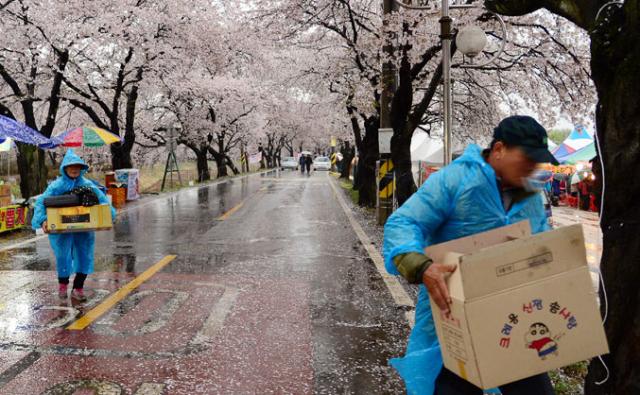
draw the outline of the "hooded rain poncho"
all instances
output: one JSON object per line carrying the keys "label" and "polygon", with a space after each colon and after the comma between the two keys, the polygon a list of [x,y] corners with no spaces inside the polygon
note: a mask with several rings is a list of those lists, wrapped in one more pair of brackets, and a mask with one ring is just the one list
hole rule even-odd
{"label": "hooded rain poncho", "polygon": [[[485,161],[478,146],[471,143],[463,155],[450,165],[431,175],[418,191],[399,208],[386,222],[384,236],[384,252],[386,269],[390,274],[399,275],[392,258],[400,254],[411,252],[424,253],[425,247],[479,233],[524,220],[529,220],[533,234],[551,229],[546,220],[541,195],[535,195],[514,204],[507,214],[504,209],[493,168]],[[427,289],[420,284],[415,316],[415,326],[411,333],[405,357],[391,360],[390,364],[399,371],[405,382],[409,394],[433,394],[435,381],[443,365],[440,348],[434,324]]]}
{"label": "hooded rain poncho", "polygon": [[[95,236],[93,232],[81,232],[83,233],[49,234],[49,239],[56,258],[57,264],[58,278],[68,278],[71,274],[78,273],[89,274],[93,273]],[[84,161],[70,149],[66,154],[60,168],[61,176],[51,183],[43,194],[36,201],[32,223],[32,229],[38,229],[47,218],[44,203],[45,197],[60,196],[77,187],[90,187],[97,195],[101,204],[109,204],[106,195],[96,187],[92,181],[83,177],[89,168]],[[65,167],[73,164],[81,164],[82,170],[79,177],[75,179],[70,178],[65,171]],[[112,219],[115,220],[116,214],[115,208],[111,207]]]}

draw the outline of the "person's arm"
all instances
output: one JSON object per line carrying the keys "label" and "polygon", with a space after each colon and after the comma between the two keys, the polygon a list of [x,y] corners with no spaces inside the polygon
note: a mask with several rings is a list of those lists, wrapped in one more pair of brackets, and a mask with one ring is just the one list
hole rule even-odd
{"label": "person's arm", "polygon": [[424,273],[433,262],[431,258],[422,253],[412,252],[407,252],[409,253],[400,254],[394,257],[393,260],[395,266],[399,273],[409,282],[413,284],[421,284]]}
{"label": "person's arm", "polygon": [[[54,196],[54,192],[56,181],[55,181],[50,185],[49,185],[43,194],[39,197],[38,197],[34,206],[34,213],[32,219],[31,225],[34,230],[38,228],[43,226],[43,223],[47,221],[46,209],[44,205],[44,199],[48,197]],[[46,232],[47,230],[43,228]]]}
{"label": "person's arm", "polygon": [[389,274],[401,274],[410,282],[424,284],[430,296],[442,311],[448,312],[451,301],[444,279],[444,274],[455,270],[457,265],[443,265],[433,261],[423,253],[426,246],[426,238],[442,225],[453,211],[457,192],[474,173],[470,172],[462,176],[463,167],[454,167],[439,171],[430,176],[426,183],[389,218],[385,226],[384,247],[385,265]]}

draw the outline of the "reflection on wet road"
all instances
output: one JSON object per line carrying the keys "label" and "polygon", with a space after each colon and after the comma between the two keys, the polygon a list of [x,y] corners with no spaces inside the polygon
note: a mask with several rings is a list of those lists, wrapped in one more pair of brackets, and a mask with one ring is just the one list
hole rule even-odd
{"label": "reflection on wet road", "polygon": [[[141,199],[120,211],[112,232],[96,232],[95,273],[89,276],[86,284],[87,302],[58,299],[54,256],[46,236],[33,242],[3,240],[2,248],[19,242],[18,246],[0,251],[1,288],[0,293],[0,394],[44,393],[69,394],[91,391],[99,393],[171,394],[308,393],[404,393],[403,383],[387,363],[389,358],[403,355],[409,330],[404,315],[405,311],[397,306],[342,209],[326,173],[305,174],[290,172],[275,172],[224,181]],[[173,254],[174,258],[147,277],[142,274]]]}

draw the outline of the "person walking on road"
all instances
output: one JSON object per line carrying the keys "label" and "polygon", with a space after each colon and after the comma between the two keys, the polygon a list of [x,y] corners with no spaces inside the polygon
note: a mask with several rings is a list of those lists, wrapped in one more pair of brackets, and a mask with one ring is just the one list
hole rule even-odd
{"label": "person walking on road", "polygon": [[[87,300],[83,290],[86,277],[94,271],[94,252],[95,242],[94,231],[77,233],[49,234],[49,239],[56,258],[59,287],[59,296],[62,300],[67,298],[67,288],[70,276],[75,273],[71,298],[81,301]],[[63,195],[77,188],[91,189],[98,199],[99,204],[109,204],[106,195],[96,187],[94,183],[83,177],[89,168],[85,162],[70,149],[66,154],[62,162],[60,169],[61,176],[51,183],[42,196],[37,199],[34,209],[34,215],[32,221],[32,229],[41,227],[45,233],[49,233],[44,198]],[[112,219],[115,220],[116,210],[111,206]]]}
{"label": "person walking on road", "polygon": [[311,155],[307,155],[305,159],[305,164],[307,173],[310,174],[310,171],[311,165],[313,161],[311,157]]}
{"label": "person walking on road", "polygon": [[[403,276],[410,282],[420,286],[415,316],[415,326],[411,333],[405,357],[389,361],[404,379],[408,392],[412,394],[462,395],[471,394],[482,395],[483,391],[443,367],[442,357],[435,329],[429,298],[445,313],[449,313],[450,296],[443,275],[456,270],[456,265],[445,265],[433,261],[423,253],[425,247],[479,233],[528,219],[533,233],[550,230],[539,191],[525,189],[529,177],[538,163],[559,164],[548,150],[546,130],[533,118],[525,116],[513,116],[502,120],[495,129],[490,148],[483,150],[471,143],[462,156],[448,166],[432,174],[418,191],[390,216],[385,226],[384,239],[385,266],[389,273]],[[499,387],[504,395],[554,394],[548,375],[545,373]]]}
{"label": "person walking on road", "polygon": [[302,173],[304,173],[305,169],[305,155],[300,155],[299,161],[299,165]]}

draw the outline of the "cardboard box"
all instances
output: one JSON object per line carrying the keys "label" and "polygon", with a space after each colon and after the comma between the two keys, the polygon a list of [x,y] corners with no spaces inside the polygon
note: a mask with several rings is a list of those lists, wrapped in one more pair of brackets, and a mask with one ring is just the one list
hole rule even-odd
{"label": "cardboard box", "polygon": [[47,208],[47,215],[48,229],[50,233],[67,233],[82,232],[100,230],[107,230],[113,226],[112,222],[111,209],[109,205],[95,205],[93,206],[82,206],[55,208]]}
{"label": "cardboard box", "polygon": [[9,185],[5,184],[1,185],[0,186],[0,197],[4,197],[11,196],[11,188]]}
{"label": "cardboard box", "polygon": [[12,205],[12,200],[11,196],[3,196],[1,197],[0,198],[0,207],[4,207]]}
{"label": "cardboard box", "polygon": [[480,388],[488,389],[548,371],[609,352],[599,308],[587,263],[582,225],[575,225],[531,236],[528,221],[430,247],[424,250],[434,261],[458,265],[458,269],[446,279],[452,300],[451,313],[444,315],[432,301],[432,309],[445,367]]}

